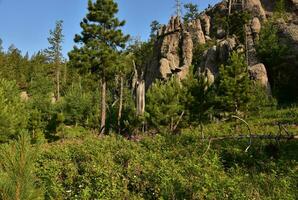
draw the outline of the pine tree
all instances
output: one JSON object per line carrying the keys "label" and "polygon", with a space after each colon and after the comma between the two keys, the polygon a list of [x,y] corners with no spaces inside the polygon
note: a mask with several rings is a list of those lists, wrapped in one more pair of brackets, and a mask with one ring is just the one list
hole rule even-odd
{"label": "pine tree", "polygon": [[151,22],[150,27],[151,28],[150,37],[152,39],[156,39],[157,33],[157,31],[161,28],[161,24],[156,20],[155,20]]}
{"label": "pine tree", "polygon": [[25,129],[27,120],[27,113],[25,109],[25,106],[23,102],[21,102],[20,93],[18,89],[15,81],[8,81],[4,79],[0,79],[0,111],[1,109],[0,116],[0,143],[2,142],[6,142],[10,139],[12,139],[17,138],[17,137],[19,133],[22,129]]}
{"label": "pine tree", "polygon": [[184,114],[184,106],[182,102],[183,97],[183,90],[181,85],[177,79],[174,76],[172,79],[166,82],[160,81],[155,82],[148,91],[146,95],[147,104],[146,105],[146,111],[149,115],[148,116],[148,120],[149,124],[158,129],[161,127],[168,127],[168,130],[173,131],[176,129],[179,124],[180,119]]}
{"label": "pine tree", "polygon": [[59,100],[60,96],[60,79],[61,67],[63,59],[62,50],[62,45],[64,38],[64,36],[62,32],[63,30],[63,22],[64,21],[60,20],[56,22],[56,25],[54,30],[50,30],[50,36],[48,39],[48,41],[50,45],[45,51],[51,63],[54,65],[55,69],[55,76],[56,90],[55,92],[56,100]]}
{"label": "pine tree", "polygon": [[1,38],[0,39],[0,53],[4,52],[3,51],[3,45],[2,47],[3,43],[3,42]]}
{"label": "pine tree", "polygon": [[129,36],[125,36],[119,28],[125,25],[125,21],[119,21],[116,17],[118,10],[118,5],[112,0],[98,0],[94,2],[91,0],[88,1],[88,14],[83,20],[80,25],[83,30],[80,35],[75,35],[75,42],[81,45],[81,47],[74,47],[73,51],[68,54],[73,65],[81,69],[82,72],[90,72],[97,75],[100,80],[101,88],[101,122],[100,133],[104,133],[106,125],[106,90],[107,80],[115,74],[117,51],[118,48],[124,48]]}
{"label": "pine tree", "polygon": [[189,22],[195,20],[199,17],[198,5],[190,3],[186,4],[185,3],[184,7],[186,10],[186,12],[183,18],[183,19],[185,22]]}
{"label": "pine tree", "polygon": [[231,55],[227,65],[225,66],[221,65],[220,70],[219,77],[216,84],[217,87],[216,90],[217,97],[216,95],[215,101],[216,105],[215,106],[218,112],[225,112],[237,114],[248,111],[248,106],[250,102],[251,96],[251,81],[250,81],[244,56],[241,54],[236,53],[238,52],[233,52]]}
{"label": "pine tree", "polygon": [[23,200],[28,199],[32,200],[36,199],[42,199],[42,195],[41,190],[37,188],[36,183],[36,179],[34,175],[34,167],[36,156],[36,148],[32,147],[30,143],[30,137],[25,132],[19,136],[18,140],[10,144],[1,145],[0,150],[0,199],[7,200]]}

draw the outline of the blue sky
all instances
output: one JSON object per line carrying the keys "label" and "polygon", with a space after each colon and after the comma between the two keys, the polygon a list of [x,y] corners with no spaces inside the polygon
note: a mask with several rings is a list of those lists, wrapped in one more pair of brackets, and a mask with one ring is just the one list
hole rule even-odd
{"label": "blue sky", "polygon": [[[87,12],[87,0],[0,0],[0,37],[3,41],[3,46],[6,50],[12,43],[24,53],[28,52],[31,55],[39,50],[46,48],[48,45],[47,38],[49,35],[49,30],[54,28],[56,20],[64,20],[64,30],[65,40],[63,46],[64,55],[67,55],[67,52],[71,50],[74,44],[73,39],[75,34],[81,31],[79,24],[80,22]],[[157,20],[162,23],[167,23],[170,16],[174,14],[175,10],[175,0],[115,0],[119,5],[119,18],[126,20],[126,24],[123,29],[125,33],[135,37],[139,37],[143,40],[147,39],[149,35],[150,29],[149,25],[153,20]],[[219,0],[182,0],[182,3],[186,3],[190,2],[198,4],[200,9],[201,10],[211,4],[216,4]]]}

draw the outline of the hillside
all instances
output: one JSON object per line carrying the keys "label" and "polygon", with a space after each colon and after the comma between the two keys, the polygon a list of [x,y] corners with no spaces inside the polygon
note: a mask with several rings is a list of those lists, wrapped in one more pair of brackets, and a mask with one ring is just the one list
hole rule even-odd
{"label": "hillside", "polygon": [[24,55],[14,45],[5,50],[0,46],[0,200],[121,199],[182,199],[242,199],[298,200],[298,103],[298,0],[224,0],[199,13],[198,5],[191,3],[180,5],[180,1],[176,1],[176,15],[171,17],[168,24],[163,25],[156,21],[152,21],[150,38],[146,41],[133,38],[122,31],[126,22],[118,17],[118,4],[112,0],[89,0],[86,13],[80,24],[80,32],[73,36],[75,44],[67,58],[63,58],[64,24],[63,20],[56,21],[55,27],[49,33],[47,49],[37,52],[32,56]]}

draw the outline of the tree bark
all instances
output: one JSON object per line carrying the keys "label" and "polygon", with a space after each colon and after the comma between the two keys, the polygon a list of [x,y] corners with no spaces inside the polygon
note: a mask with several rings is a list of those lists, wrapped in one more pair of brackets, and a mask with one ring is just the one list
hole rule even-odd
{"label": "tree bark", "polygon": [[119,134],[121,130],[121,129],[120,125],[121,121],[123,106],[123,83],[124,85],[123,77],[124,76],[120,75],[120,92],[119,105],[118,118],[118,122]]}
{"label": "tree bark", "polygon": [[145,112],[145,82],[142,80],[138,82],[136,90],[136,99],[137,115],[139,116],[143,116]]}
{"label": "tree bark", "polygon": [[57,102],[60,98],[60,68],[58,63],[56,66],[56,90],[57,94],[56,98]]}
{"label": "tree bark", "polygon": [[101,119],[100,134],[104,134],[105,133],[106,121],[106,81],[104,77],[102,77],[101,80]]}

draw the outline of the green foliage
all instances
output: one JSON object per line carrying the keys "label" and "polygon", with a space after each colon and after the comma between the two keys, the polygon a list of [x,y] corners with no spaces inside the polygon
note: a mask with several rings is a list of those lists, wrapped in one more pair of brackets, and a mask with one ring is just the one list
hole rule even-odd
{"label": "green foliage", "polygon": [[55,94],[56,100],[59,100],[60,96],[60,86],[61,82],[60,77],[62,64],[63,60],[62,49],[62,44],[64,39],[63,30],[63,20],[58,20],[60,21],[56,21],[56,25],[54,30],[50,30],[50,36],[48,39],[48,41],[50,45],[45,51],[50,63],[54,66],[54,71],[55,79],[54,77],[56,87]]}
{"label": "green foliage", "polygon": [[150,37],[152,39],[156,39],[157,33],[158,30],[159,32],[159,28],[160,29],[162,25],[156,20],[155,20],[151,22],[150,27],[151,28]]}
{"label": "green foliage", "polygon": [[53,94],[53,84],[50,78],[48,77],[42,77],[41,75],[37,75],[39,76],[34,77],[31,82],[28,93],[30,97],[28,102],[26,105],[29,112],[29,122],[28,126],[29,130],[32,132],[33,136],[35,132],[44,131],[48,131],[48,127],[54,114],[54,107],[52,102]]}
{"label": "green foliage", "polygon": [[268,73],[270,83],[272,87],[273,94],[279,101],[279,103],[283,103],[294,102],[297,100],[297,84],[292,84],[297,82],[297,71],[296,67],[297,63],[295,62],[296,58],[288,60],[291,58],[292,54],[289,49],[286,42],[282,41],[281,40],[278,34],[278,27],[274,21],[267,21],[263,26],[260,34],[260,38],[257,47],[257,51],[258,55],[261,60],[265,65]]}
{"label": "green foliage", "polygon": [[190,22],[197,19],[199,16],[198,5],[191,3],[186,3],[188,4],[184,4],[184,8],[186,11],[186,12],[183,17],[184,22]]}
{"label": "green foliage", "polygon": [[247,66],[245,63],[245,59],[243,55],[233,52],[226,66],[221,65],[218,80],[217,78],[216,88],[215,109],[220,113],[224,112],[228,112],[236,114],[243,112],[248,112],[248,106],[251,100],[252,93],[251,88],[251,82],[248,75]]}
{"label": "green foliage", "polygon": [[114,76],[116,66],[114,61],[117,56],[116,51],[118,47],[122,48],[125,46],[125,42],[128,40],[129,36],[124,36],[120,28],[125,25],[125,21],[119,21],[115,16],[118,11],[118,5],[112,0],[98,0],[94,2],[90,0],[88,2],[88,14],[83,20],[80,25],[83,30],[81,34],[75,36],[75,42],[81,46],[79,48],[75,46],[74,50],[69,53],[70,60],[73,65],[78,68],[83,72],[91,71],[93,73],[106,78]]}
{"label": "green foliage", "polygon": [[0,143],[5,142],[9,139],[16,138],[20,132],[26,128],[27,120],[27,112],[24,104],[21,100],[20,96],[20,92],[18,89],[15,81],[8,81],[4,79],[0,79],[0,111],[1,109],[0,116]]}
{"label": "green foliage", "polygon": [[274,14],[274,18],[282,18],[286,19],[286,1],[284,0],[277,0],[275,1]]}
{"label": "green foliage", "polygon": [[251,18],[251,15],[247,12],[235,12],[230,15],[231,16],[226,15],[222,16],[223,15],[216,14],[214,18],[214,30],[218,30],[216,29],[221,28],[224,30],[230,35],[236,35],[243,44],[245,41],[245,32],[244,25],[248,23],[248,22]]}
{"label": "green foliage", "polygon": [[62,43],[64,39],[64,36],[62,32],[63,30],[63,21],[61,20],[57,21],[56,20],[56,25],[54,30],[50,30],[50,36],[48,39],[48,41],[50,45],[45,51],[46,54],[50,61],[57,64],[57,62],[61,62],[63,57],[62,52]]}
{"label": "green foliage", "polygon": [[269,21],[264,24],[262,29],[260,35],[259,41],[257,45],[257,51],[263,62],[269,66],[271,66],[275,64],[277,65],[281,63],[282,59],[286,52],[286,46],[280,44],[278,34],[277,35],[278,30],[276,26],[273,22],[274,21]]}
{"label": "green foliage", "polygon": [[[297,196],[295,188],[297,183],[297,156],[295,150],[298,145],[294,142],[275,144],[275,143],[255,141],[249,152],[244,152],[248,141],[244,140],[220,142],[213,141],[210,145],[200,139],[201,133],[195,130],[183,130],[180,135],[157,135],[153,138],[143,136],[139,142],[129,141],[120,137],[108,136],[100,139],[92,137],[84,140],[71,140],[46,146],[41,154],[37,163],[37,175],[40,179],[40,184],[45,186],[47,199],[168,199],[276,199],[295,199]],[[234,132],[234,124],[225,124],[209,124],[204,130],[204,134],[209,136],[216,132]],[[272,157],[276,154],[273,147],[277,147],[278,157]],[[246,128],[244,124],[242,128]]]}
{"label": "green foliage", "polygon": [[65,121],[64,122],[69,125],[81,125],[83,126],[87,124],[87,121],[89,116],[92,111],[92,95],[89,93],[83,91],[82,88],[79,83],[78,84],[74,84],[68,91],[64,97],[61,110],[63,113],[65,117]]}
{"label": "green foliage", "polygon": [[2,47],[3,42],[1,38],[0,39],[0,53],[4,52],[3,51],[3,45]]}
{"label": "green foliage", "polygon": [[162,81],[157,81],[151,86],[146,95],[146,112],[148,112],[148,116],[147,119],[149,123],[158,129],[162,126],[168,127],[171,131],[179,120],[179,118],[182,114],[184,110],[184,106],[182,102],[183,97],[184,99],[182,86],[176,78],[173,78],[166,82]]}
{"label": "green foliage", "polygon": [[187,78],[186,79],[182,81],[184,92],[184,96],[183,98],[184,104],[188,113],[189,118],[189,122],[196,123],[202,123],[202,122],[210,120],[210,116],[212,112],[212,110],[213,104],[212,104],[215,93],[214,92],[214,87],[209,84],[207,79],[207,75],[205,73],[201,73],[198,75],[194,75],[193,73],[189,73]]}
{"label": "green foliage", "polygon": [[0,158],[1,156],[0,165],[0,198],[4,200],[42,199],[42,191],[37,187],[36,183],[36,179],[34,175],[36,154],[37,156],[36,148],[31,146],[30,142],[30,138],[26,132],[20,135],[18,140],[14,142],[0,146]]}

